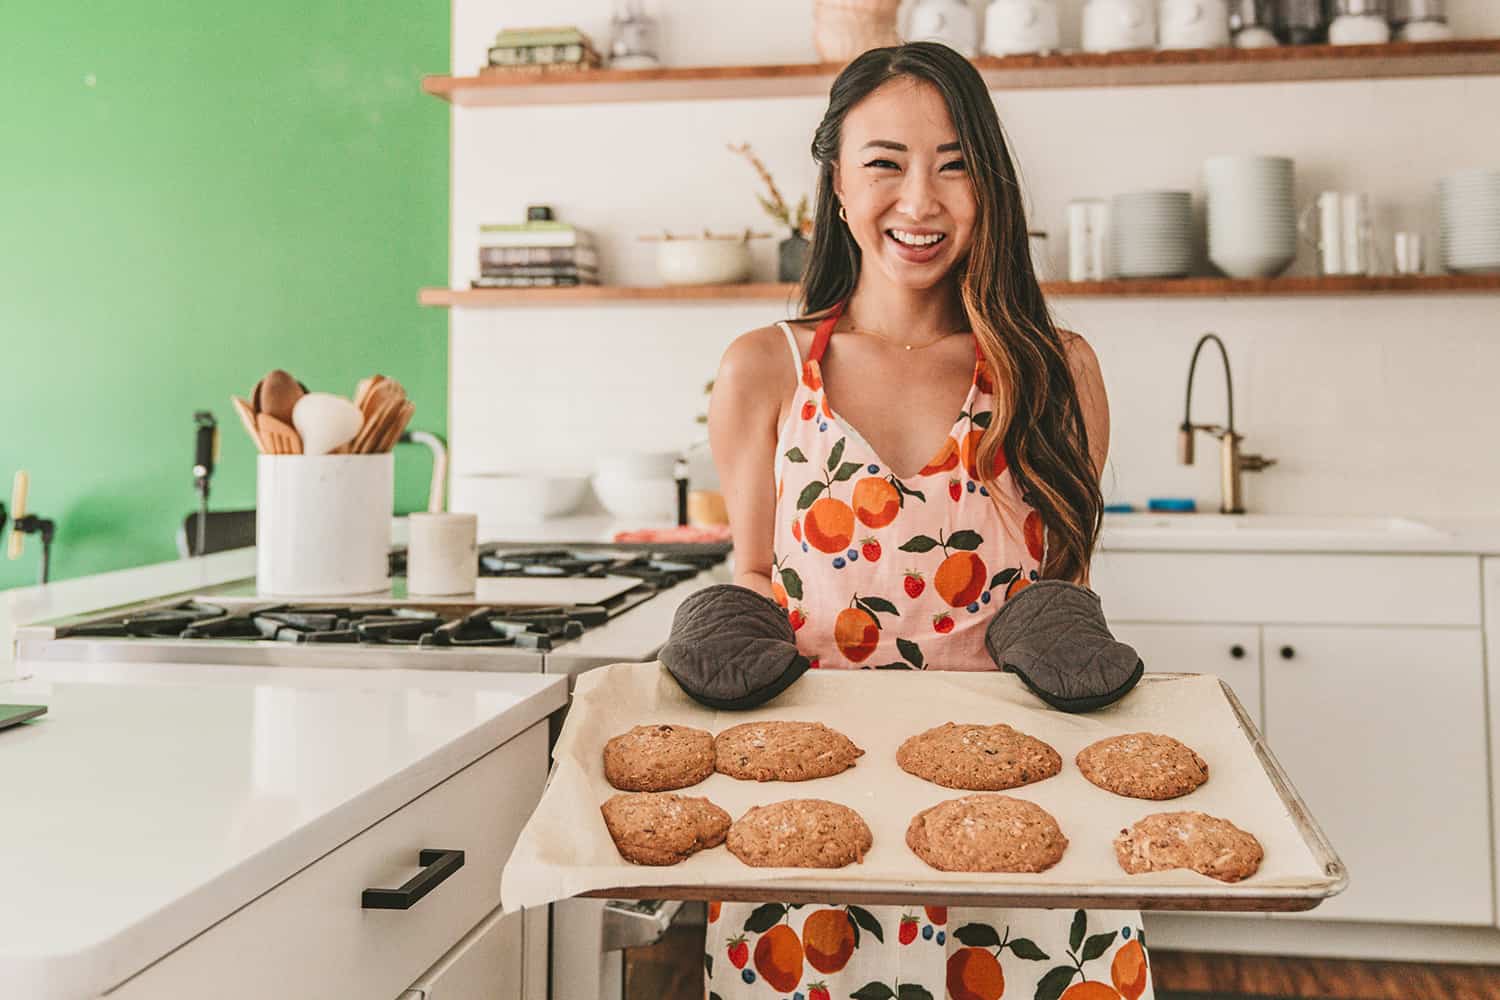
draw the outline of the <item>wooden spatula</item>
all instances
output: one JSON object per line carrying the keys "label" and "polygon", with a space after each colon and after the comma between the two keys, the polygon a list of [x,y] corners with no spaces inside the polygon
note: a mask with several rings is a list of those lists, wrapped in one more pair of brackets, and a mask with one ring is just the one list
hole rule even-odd
{"label": "wooden spatula", "polygon": [[267,413],[263,412],[257,415],[257,425],[266,453],[282,455],[302,454],[302,442],[295,428]]}

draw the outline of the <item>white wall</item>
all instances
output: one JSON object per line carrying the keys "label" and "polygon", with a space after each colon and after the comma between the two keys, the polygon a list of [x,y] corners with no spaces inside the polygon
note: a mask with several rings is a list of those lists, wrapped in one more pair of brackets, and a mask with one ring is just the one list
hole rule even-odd
{"label": "white wall", "polygon": [[[1494,513],[1500,484],[1494,434],[1500,426],[1500,296],[1449,296],[1295,299],[1059,300],[1058,319],[1089,337],[1100,356],[1113,405],[1114,435],[1107,495],[1137,502],[1154,495],[1194,495],[1207,504],[1218,499],[1214,451],[1203,446],[1195,468],[1175,465],[1174,439],[1191,345],[1207,329],[1227,340],[1235,369],[1236,417],[1248,449],[1279,458],[1279,466],[1249,480],[1249,502],[1256,509],[1308,512]],[[1025,181],[1032,227],[1053,232],[1054,257],[1062,254],[1063,205],[1071,198],[1153,187],[1201,190],[1202,160],[1221,153],[1264,152],[1295,157],[1299,205],[1326,187],[1366,190],[1376,202],[1378,229],[1421,228],[1436,246],[1434,183],[1443,172],[1471,165],[1500,165],[1500,77],[998,93],[997,104]],[[528,202],[551,203],[562,218],[597,231],[607,282],[655,283],[651,253],[635,236],[661,230],[771,228],[753,200],[759,184],[746,162],[724,149],[728,142],[750,141],[790,198],[812,187],[809,139],[826,101],[810,98],[453,111],[452,281],[462,287],[474,276],[477,224],[520,219]],[[614,305],[596,308],[457,309],[452,313],[450,422],[455,473],[544,468],[585,470],[606,449],[682,447],[701,434],[694,419],[723,347],[738,333],[789,314],[774,302],[745,305]],[[811,0],[659,0],[667,61],[676,65],[811,61]],[[495,30],[503,26],[574,23],[606,43],[607,0],[454,0],[454,73],[474,73]],[[1450,21],[1461,36],[1500,36],[1500,5],[1489,0],[1451,0]],[[1222,376],[1211,362],[1201,366],[1194,418],[1222,418]],[[773,240],[759,245],[759,278],[774,279]],[[1065,42],[1076,35],[1078,0],[1063,0]],[[1305,250],[1290,274],[1314,273],[1311,252]]]}

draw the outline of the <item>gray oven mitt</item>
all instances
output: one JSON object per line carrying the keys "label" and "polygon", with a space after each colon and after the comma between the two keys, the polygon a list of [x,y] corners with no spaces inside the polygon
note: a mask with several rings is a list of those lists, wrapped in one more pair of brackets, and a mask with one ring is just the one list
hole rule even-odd
{"label": "gray oven mitt", "polygon": [[661,649],[658,658],[691,698],[711,708],[730,710],[752,709],[776,697],[807,670],[810,662],[798,652],[794,632],[785,611],[771,599],[739,585],[724,584],[707,587],[687,597],[676,611],[669,640]]}
{"label": "gray oven mitt", "polygon": [[1090,589],[1060,580],[1041,580],[1030,585],[1004,603],[986,630],[986,646],[997,667],[1017,674],[1030,690],[1054,708],[1069,712],[1087,712],[1101,708],[1123,697],[1140,679],[1145,667],[1133,647],[1114,640],[1103,614],[1099,597]]}

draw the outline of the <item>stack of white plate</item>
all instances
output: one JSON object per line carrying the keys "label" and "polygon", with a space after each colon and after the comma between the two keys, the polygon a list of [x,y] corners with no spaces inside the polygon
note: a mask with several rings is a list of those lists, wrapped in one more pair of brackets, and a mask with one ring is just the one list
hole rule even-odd
{"label": "stack of white plate", "polygon": [[1470,169],[1445,176],[1439,180],[1439,197],[1441,212],[1441,246],[1444,268],[1461,273],[1488,273],[1500,271],[1500,169]]}
{"label": "stack of white plate", "polygon": [[1207,195],[1207,219],[1209,259],[1228,276],[1240,278],[1267,278],[1281,273],[1295,259],[1297,247],[1297,222],[1294,201],[1294,161],[1284,157],[1256,156],[1224,156],[1206,160],[1203,170]]}
{"label": "stack of white plate", "polygon": [[1193,240],[1190,192],[1181,191],[1148,191],[1115,195],[1111,200],[1110,239],[1114,273],[1121,278],[1160,278],[1185,276],[1192,270]]}

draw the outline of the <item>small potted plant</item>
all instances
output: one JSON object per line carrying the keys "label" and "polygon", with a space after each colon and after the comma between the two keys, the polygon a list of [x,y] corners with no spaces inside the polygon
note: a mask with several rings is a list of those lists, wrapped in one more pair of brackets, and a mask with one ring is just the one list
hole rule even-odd
{"label": "small potted plant", "polygon": [[757,199],[766,213],[789,230],[791,234],[778,245],[778,280],[785,282],[797,282],[801,279],[809,246],[808,238],[813,230],[808,198],[804,193],[793,210],[783,198],[770,173],[748,144],[730,145],[729,149],[746,157],[764,182],[770,195],[756,195]]}

